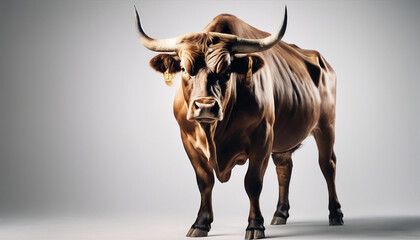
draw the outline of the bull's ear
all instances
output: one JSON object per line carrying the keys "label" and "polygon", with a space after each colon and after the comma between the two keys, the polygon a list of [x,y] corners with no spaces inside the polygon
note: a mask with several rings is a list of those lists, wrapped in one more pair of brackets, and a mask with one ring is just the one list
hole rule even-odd
{"label": "bull's ear", "polygon": [[169,73],[176,73],[180,71],[181,70],[180,65],[180,59],[177,54],[159,54],[150,60],[150,66],[157,71],[164,73],[168,70]]}
{"label": "bull's ear", "polygon": [[[239,57],[235,57],[232,62],[231,65],[232,72],[235,72],[241,74],[247,74],[250,66],[252,70],[252,74],[256,72],[264,66],[264,61],[260,56],[254,55],[245,55],[247,56]],[[251,62],[251,67],[250,65],[250,60]]]}

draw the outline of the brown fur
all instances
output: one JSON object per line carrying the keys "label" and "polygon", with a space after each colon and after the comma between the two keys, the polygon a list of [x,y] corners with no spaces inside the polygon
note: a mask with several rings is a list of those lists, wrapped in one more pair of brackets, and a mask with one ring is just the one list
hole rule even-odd
{"label": "brown fur", "polygon": [[[173,72],[186,68],[182,73],[182,82],[178,88],[174,103],[174,113],[180,127],[183,144],[195,171],[201,197],[201,204],[196,221],[187,236],[197,236],[208,232],[213,218],[211,198],[215,177],[223,183],[229,180],[232,168],[249,160],[248,171],[245,177],[245,188],[250,200],[249,223],[246,236],[264,236],[263,218],[259,206],[259,196],[261,192],[264,174],[271,154],[276,166],[279,184],[279,198],[272,224],[285,223],[289,213],[288,190],[292,167],[292,152],[296,150],[304,139],[310,135],[314,135],[319,151],[319,163],[328,185],[329,195],[330,224],[342,224],[342,213],[335,189],[335,169],[336,159],[333,148],[335,129],[335,93],[336,79],[334,71],[321,55],[315,51],[301,49],[294,45],[280,41],[277,45],[266,51],[245,56],[231,54],[231,38],[220,37],[212,32],[233,34],[243,38],[265,38],[268,34],[252,27],[234,16],[225,14],[217,16],[201,33],[186,35],[176,55],[159,55],[151,60],[151,67],[161,72],[168,68]],[[253,60],[252,69],[252,84],[246,84],[244,80],[248,67],[250,56]],[[201,119],[203,110],[208,111],[205,120]],[[220,109],[219,113],[213,109]]]}

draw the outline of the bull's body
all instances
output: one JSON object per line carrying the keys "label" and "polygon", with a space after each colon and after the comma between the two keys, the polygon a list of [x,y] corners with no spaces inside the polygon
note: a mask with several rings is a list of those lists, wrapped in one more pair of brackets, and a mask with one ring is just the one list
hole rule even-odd
{"label": "bull's body", "polygon": [[[157,55],[151,62],[152,67],[161,72],[172,72],[183,71],[182,80],[177,89],[174,104],[174,113],[180,127],[183,144],[195,171],[201,196],[201,203],[197,218],[187,236],[192,237],[206,236],[213,218],[211,196],[215,178],[214,173],[221,182],[229,181],[232,168],[237,164],[244,164],[249,158],[249,165],[245,180],[245,187],[250,200],[251,209],[249,217],[246,238],[259,238],[264,236],[263,218],[259,208],[259,196],[261,192],[264,174],[271,154],[276,166],[279,184],[279,200],[272,224],[285,224],[289,215],[288,190],[292,167],[291,155],[306,137],[313,135],[318,145],[320,166],[328,185],[329,195],[330,225],[343,225],[340,207],[335,190],[335,164],[336,160],[333,148],[334,141],[336,76],[332,68],[318,52],[310,50],[304,50],[281,41],[265,51],[257,53],[257,57],[248,54],[248,70],[253,69],[256,61],[266,62],[263,68],[257,67],[251,81],[246,78],[243,69],[229,59],[225,53],[230,51],[231,58],[244,62],[242,57],[233,54],[230,45],[230,37],[221,34],[220,40],[209,37],[217,33],[230,34],[245,39],[261,39],[270,35],[254,28],[234,16],[224,14],[217,17],[200,33],[182,38],[179,42],[184,45],[176,49],[176,55]],[[224,85],[212,79],[218,67],[222,66],[224,60],[232,66],[231,72]],[[198,57],[197,50],[203,52],[204,62]],[[167,49],[161,44],[157,44],[160,49]],[[215,107],[222,110],[210,112]],[[179,70],[185,67],[190,70]]]}
{"label": "bull's body", "polygon": [[[318,52],[309,50],[304,50],[281,41],[274,47],[259,54],[265,61],[265,66],[253,75],[254,88],[245,87],[237,81],[232,82],[237,85],[232,88],[231,98],[226,109],[223,121],[219,121],[215,127],[214,132],[207,137],[199,123],[187,120],[187,104],[185,104],[182,88],[180,84],[175,97],[174,108],[175,116],[180,126],[184,144],[195,146],[191,149],[187,146],[187,151],[195,151],[212,162],[212,166],[220,182],[226,182],[229,178],[231,170],[236,164],[244,164],[249,157],[250,153],[261,148],[266,148],[275,153],[287,152],[297,147],[308,135],[313,134],[321,118],[333,126],[335,117],[335,75],[333,70]],[[254,28],[232,15],[219,15],[202,31],[227,33],[247,38],[263,38],[269,34]],[[214,152],[210,151],[214,143]]]}

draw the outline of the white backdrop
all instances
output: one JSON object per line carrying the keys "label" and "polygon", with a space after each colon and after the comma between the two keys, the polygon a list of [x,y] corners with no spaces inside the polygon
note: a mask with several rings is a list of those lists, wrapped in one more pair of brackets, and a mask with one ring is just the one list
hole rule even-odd
{"label": "white backdrop", "polygon": [[[162,75],[149,68],[148,62],[156,53],[147,50],[138,41],[134,27],[133,1],[2,1],[0,6],[1,45],[0,68],[0,209],[2,216],[23,215],[86,215],[185,216],[193,221],[199,206],[199,194],[193,170],[182,146],[178,127],[171,111],[175,88],[165,86]],[[269,32],[274,32],[282,21],[284,5],[288,5],[289,19],[284,41],[320,51],[338,74],[336,143],[337,165],[337,190],[345,217],[420,214],[420,161],[418,153],[420,134],[418,58],[420,54],[419,1],[291,1],[136,1],[145,31],[154,38],[166,38],[199,31],[219,13],[231,13],[260,29]],[[318,165],[316,147],[312,138],[308,138],[294,156],[294,166],[290,189],[291,219],[327,219],[327,187]],[[215,221],[226,216],[239,217],[245,224],[249,209],[248,199],[243,186],[246,165],[233,169],[231,180],[225,184],[216,183],[213,196]],[[264,182],[261,205],[266,222],[270,221],[276,206],[278,189],[274,166],[270,161]]]}

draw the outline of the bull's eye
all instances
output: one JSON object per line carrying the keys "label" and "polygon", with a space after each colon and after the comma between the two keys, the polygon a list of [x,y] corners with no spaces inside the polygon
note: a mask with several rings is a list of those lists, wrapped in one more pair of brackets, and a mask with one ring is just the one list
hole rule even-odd
{"label": "bull's eye", "polygon": [[224,81],[226,81],[230,79],[230,77],[231,73],[228,71],[225,72],[219,75],[219,78],[223,80]]}
{"label": "bull's eye", "polygon": [[190,78],[190,76],[188,72],[186,71],[184,67],[181,67],[181,73],[183,77],[184,75],[184,78]]}
{"label": "bull's eye", "polygon": [[228,80],[230,78],[231,74],[231,68],[230,65],[225,73],[225,76]]}
{"label": "bull's eye", "polygon": [[184,67],[181,67],[181,72],[184,76],[185,74],[186,76],[187,72]]}

